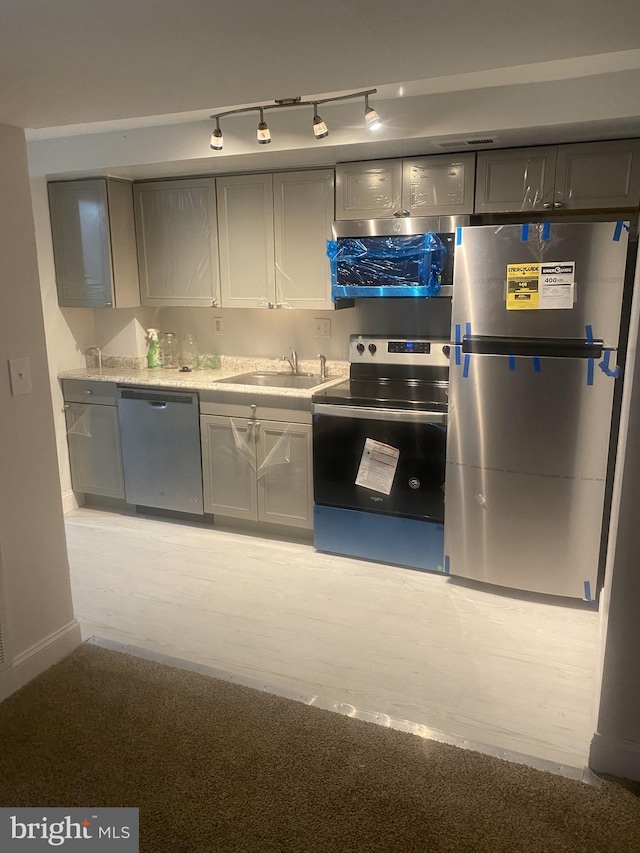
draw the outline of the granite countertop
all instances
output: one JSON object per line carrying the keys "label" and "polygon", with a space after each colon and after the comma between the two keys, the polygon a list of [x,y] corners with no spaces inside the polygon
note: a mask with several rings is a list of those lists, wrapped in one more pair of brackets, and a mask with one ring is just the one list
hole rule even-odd
{"label": "granite countertop", "polygon": [[[224,365],[220,369],[195,370],[188,372],[181,372],[177,369],[156,368],[128,369],[110,367],[63,370],[58,373],[58,379],[72,379],[86,381],[102,381],[125,385],[156,387],[202,391],[210,390],[220,380],[244,373],[260,370],[274,370],[286,374],[289,370],[282,370],[270,363],[265,366],[265,360],[244,360],[236,359],[234,364]],[[332,373],[325,382],[306,389],[283,388],[276,386],[259,386],[231,383],[224,383],[224,390],[230,392],[248,392],[257,395],[305,398],[310,398],[314,392],[339,383],[348,377],[348,364],[341,362],[328,364],[328,372]],[[313,372],[318,364],[314,361],[308,368],[303,361],[299,366],[300,372]]]}

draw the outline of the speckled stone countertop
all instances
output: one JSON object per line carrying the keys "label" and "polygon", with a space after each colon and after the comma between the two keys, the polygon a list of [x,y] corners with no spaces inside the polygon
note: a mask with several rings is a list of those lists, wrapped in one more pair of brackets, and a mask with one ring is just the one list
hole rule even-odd
{"label": "speckled stone countertop", "polygon": [[[276,371],[285,374],[291,371],[283,368],[282,362],[264,359],[257,359],[222,357],[222,366],[218,369],[181,372],[177,369],[158,368],[154,369],[126,369],[114,367],[92,368],[83,368],[59,371],[58,379],[71,379],[87,381],[103,381],[124,385],[145,386],[202,391],[210,390],[216,382],[240,374],[262,370]],[[349,366],[347,362],[327,362],[327,381],[307,389],[284,388],[276,386],[251,386],[239,383],[224,383],[224,391],[246,393],[249,389],[256,395],[308,398],[315,392],[343,381],[348,375]],[[299,371],[303,373],[317,372],[318,366],[317,360],[299,362]]]}

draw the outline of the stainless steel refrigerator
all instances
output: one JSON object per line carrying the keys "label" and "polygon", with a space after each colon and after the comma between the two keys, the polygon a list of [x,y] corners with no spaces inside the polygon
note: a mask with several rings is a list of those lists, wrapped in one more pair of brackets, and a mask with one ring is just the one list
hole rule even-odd
{"label": "stainless steel refrigerator", "polygon": [[454,575],[519,589],[594,600],[597,590],[614,388],[618,376],[617,357],[628,233],[626,222],[573,223],[467,227],[457,231],[453,290],[451,364],[445,510],[445,571]]}

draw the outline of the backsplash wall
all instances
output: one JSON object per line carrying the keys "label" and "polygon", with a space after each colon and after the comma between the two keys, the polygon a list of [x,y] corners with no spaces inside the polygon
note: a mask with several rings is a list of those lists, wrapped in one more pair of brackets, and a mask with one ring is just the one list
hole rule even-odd
{"label": "backsplash wall", "polygon": [[[302,359],[313,359],[321,352],[328,358],[334,360],[347,360],[349,335],[355,333],[385,334],[403,336],[423,335],[448,339],[450,334],[451,302],[448,298],[427,300],[375,299],[359,302],[354,308],[331,311],[248,309],[222,309],[166,308],[159,310],[156,325],[163,331],[173,331],[181,339],[184,334],[191,333],[197,335],[200,352],[230,355],[240,355],[276,358],[286,353],[288,345],[294,347]],[[315,322],[318,318],[329,319],[331,328],[329,337],[314,337]],[[214,318],[221,318],[222,334],[214,333]]]}

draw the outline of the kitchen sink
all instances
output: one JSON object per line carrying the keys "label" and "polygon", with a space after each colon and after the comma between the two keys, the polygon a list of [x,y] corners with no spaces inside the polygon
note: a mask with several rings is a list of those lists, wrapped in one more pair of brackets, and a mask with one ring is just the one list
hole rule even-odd
{"label": "kitchen sink", "polygon": [[229,383],[255,386],[300,389],[307,389],[323,383],[325,381],[318,375],[306,373],[299,373],[295,374],[289,373],[262,371],[253,372],[230,377],[226,379],[219,380],[219,384],[225,383]]}

